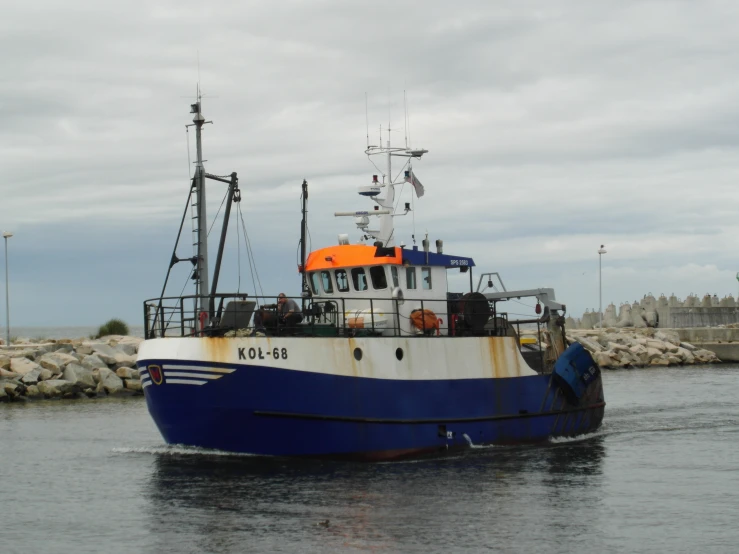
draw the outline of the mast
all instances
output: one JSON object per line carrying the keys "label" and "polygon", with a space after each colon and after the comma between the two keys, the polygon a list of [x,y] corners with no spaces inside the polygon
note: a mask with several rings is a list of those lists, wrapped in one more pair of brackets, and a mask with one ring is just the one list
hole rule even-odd
{"label": "mast", "polygon": [[[378,183],[377,175],[373,176],[372,184],[360,186],[358,192],[362,197],[370,199],[377,204],[373,210],[343,211],[333,213],[337,217],[355,217],[355,223],[363,235],[361,241],[371,238],[377,243],[384,247],[393,246],[395,240],[394,233],[394,217],[406,215],[411,211],[410,203],[406,203],[403,213],[395,213],[394,199],[395,193],[392,175],[392,157],[395,156],[408,159],[407,163],[410,170],[410,160],[419,159],[429,150],[421,149],[412,149],[407,146],[399,148],[391,146],[390,131],[390,125],[388,125],[388,137],[384,148],[380,139],[380,146],[368,144],[365,154],[369,156],[385,154],[387,170],[386,178],[382,184]],[[377,217],[378,227],[370,227],[370,217]],[[409,181],[413,178],[406,173],[405,181]],[[384,188],[384,198],[379,196]]]}
{"label": "mast", "polygon": [[[191,113],[195,114],[193,120],[196,130],[196,145],[197,155],[194,181],[196,205],[197,230],[196,251],[197,262],[196,269],[196,295],[198,299],[198,313],[209,312],[209,281],[206,208],[205,175],[202,153],[202,129],[205,119],[201,113],[201,98],[198,91],[197,103],[191,105]],[[206,319],[204,325],[208,324]]]}
{"label": "mast", "polygon": [[304,179],[302,186],[302,210],[301,233],[301,237],[300,242],[301,246],[300,257],[300,271],[302,275],[302,298],[305,299],[308,287],[305,268],[306,260],[306,246],[307,224],[307,212],[308,190],[308,182]]}
{"label": "mast", "polygon": [[377,198],[377,203],[383,208],[389,209],[391,213],[379,215],[380,225],[379,241],[383,243],[382,246],[389,247],[393,245],[393,233],[394,229],[393,220],[394,186],[392,182],[392,152],[390,139],[388,136],[387,145],[387,180],[385,189],[385,197],[381,199]]}

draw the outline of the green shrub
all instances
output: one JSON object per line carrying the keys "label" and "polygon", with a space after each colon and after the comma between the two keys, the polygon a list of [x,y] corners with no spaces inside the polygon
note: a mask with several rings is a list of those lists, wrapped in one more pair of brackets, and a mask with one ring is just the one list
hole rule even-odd
{"label": "green shrub", "polygon": [[99,327],[96,338],[109,335],[129,335],[129,329],[126,323],[119,319],[114,318]]}

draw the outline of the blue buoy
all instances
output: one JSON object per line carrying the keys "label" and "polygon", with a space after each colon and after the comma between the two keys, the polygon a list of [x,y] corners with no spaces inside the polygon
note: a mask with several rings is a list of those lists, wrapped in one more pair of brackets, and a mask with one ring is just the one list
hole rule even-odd
{"label": "blue buoy", "polygon": [[600,373],[600,369],[588,351],[579,343],[575,342],[568,347],[555,363],[553,377],[571,404],[577,405],[590,384],[594,381]]}

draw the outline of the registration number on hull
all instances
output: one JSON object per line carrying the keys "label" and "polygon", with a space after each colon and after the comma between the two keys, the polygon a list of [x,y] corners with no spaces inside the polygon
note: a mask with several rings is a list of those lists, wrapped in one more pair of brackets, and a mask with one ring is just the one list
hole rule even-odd
{"label": "registration number on hull", "polygon": [[264,349],[261,347],[252,347],[248,348],[244,347],[245,348],[238,348],[238,356],[239,360],[244,360],[248,359],[252,360],[257,359],[261,360],[269,358],[276,359],[282,359],[284,360],[288,358],[287,348],[280,348],[276,347],[272,349]]}

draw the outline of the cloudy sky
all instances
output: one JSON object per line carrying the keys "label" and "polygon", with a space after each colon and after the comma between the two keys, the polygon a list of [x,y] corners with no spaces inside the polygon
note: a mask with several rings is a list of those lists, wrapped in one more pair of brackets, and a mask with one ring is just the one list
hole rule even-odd
{"label": "cloudy sky", "polygon": [[[598,306],[598,246],[606,244],[603,266],[603,303],[632,301],[646,294],[736,294],[739,187],[739,3],[728,1],[560,1],[462,2],[432,1],[156,2],[33,1],[15,4],[1,18],[0,147],[5,174],[0,185],[0,229],[15,232],[9,242],[12,325],[96,325],[114,316],[140,325],[143,300],[159,295],[189,187],[187,125],[198,78],[205,95],[203,114],[215,123],[205,129],[206,170],[217,175],[238,171],[243,195],[242,208],[264,292],[299,292],[296,264],[300,184],[305,177],[310,183],[310,229],[313,248],[334,244],[338,232],[359,238],[351,220],[333,218],[333,211],[367,208],[355,191],[377,171],[366,160],[365,92],[372,143],[391,125],[394,144],[405,143],[403,90],[407,91],[411,144],[430,151],[414,168],[427,190],[410,217],[398,218],[397,238],[411,244],[411,233],[445,239],[445,252],[472,256],[480,269],[500,272],[509,288],[552,286],[573,316]],[[228,238],[230,260],[224,269],[223,290],[238,287],[237,233]],[[211,216],[217,211],[225,189],[215,182],[209,185]],[[168,292],[178,296],[187,280],[185,267],[175,272]],[[253,290],[249,268],[241,251],[241,290]],[[177,254],[193,255],[186,239]]]}

